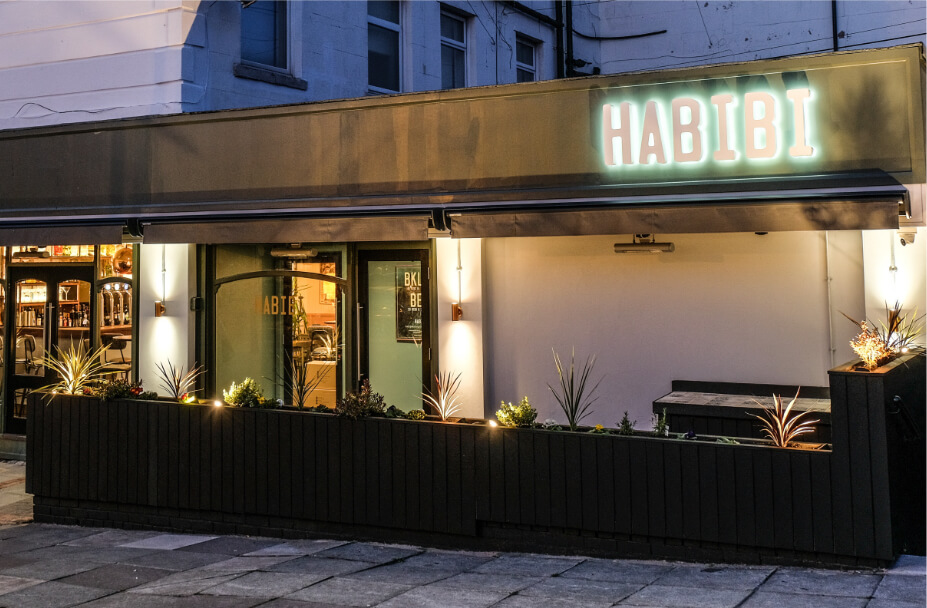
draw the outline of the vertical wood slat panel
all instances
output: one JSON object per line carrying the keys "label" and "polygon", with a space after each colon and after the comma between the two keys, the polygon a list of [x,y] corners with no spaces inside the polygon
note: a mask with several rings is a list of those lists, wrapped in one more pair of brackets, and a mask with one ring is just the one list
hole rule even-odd
{"label": "vertical wood slat panel", "polygon": [[179,406],[177,445],[178,457],[177,481],[178,507],[182,509],[190,509],[189,484],[191,463],[190,416],[190,407]]}
{"label": "vertical wood slat panel", "polygon": [[610,533],[615,531],[615,487],[613,482],[614,476],[614,463],[613,448],[616,442],[610,441],[597,441],[596,446],[596,451],[598,515],[598,530]]}
{"label": "vertical wood slat panel", "polygon": [[379,487],[379,504],[380,512],[379,523],[383,526],[389,526],[394,525],[393,496],[394,492],[392,470],[394,464],[392,456],[393,450],[390,428],[390,424],[378,420],[372,421],[376,434],[378,454],[377,462],[378,468],[373,470],[376,479],[374,481]]}
{"label": "vertical wood slat panel", "polygon": [[889,481],[888,435],[886,425],[886,406],[893,393],[885,394],[886,377],[882,376],[865,378],[867,386],[868,453],[870,458],[869,475],[871,481],[874,554],[884,559],[894,558],[893,543],[891,494]]}
{"label": "vertical wood slat panel", "polygon": [[238,410],[239,418],[241,419],[244,441],[243,477],[244,481],[243,487],[244,513],[253,513],[258,512],[257,483],[258,472],[257,440],[256,436],[257,432],[253,411],[245,410]]}
{"label": "vertical wood slat panel", "polygon": [[80,409],[79,405],[81,400],[75,399],[68,408],[70,433],[70,444],[68,447],[66,469],[68,477],[68,484],[67,493],[68,497],[75,497],[79,495],[80,479],[82,475],[83,462],[80,451],[81,446],[80,425]]}
{"label": "vertical wood slat panel", "polygon": [[305,496],[305,484],[306,478],[305,455],[307,440],[310,435],[306,427],[312,423],[312,416],[308,415],[293,416],[291,425],[292,429],[291,436],[291,456],[292,460],[291,475],[291,514],[297,518],[309,518],[306,507]]}
{"label": "vertical wood slat panel", "polygon": [[596,448],[596,444],[607,438],[603,437],[589,437],[588,440],[580,442],[581,469],[578,476],[581,481],[581,496],[583,504],[581,509],[582,515],[582,525],[584,529],[599,530],[598,498],[597,494],[598,482]]}
{"label": "vertical wood slat panel", "polygon": [[167,408],[169,433],[166,438],[170,443],[171,448],[168,452],[169,465],[168,472],[164,481],[168,489],[166,495],[168,498],[168,506],[172,508],[179,508],[179,485],[180,451],[181,447],[180,442],[180,418],[183,410],[180,406]]}
{"label": "vertical wood slat panel", "polygon": [[536,498],[534,505],[534,521],[541,526],[549,526],[551,522],[552,498],[551,486],[550,433],[540,433],[534,436],[532,460],[534,464],[533,479]]}
{"label": "vertical wood slat panel", "polygon": [[647,500],[648,496],[648,488],[647,465],[646,444],[640,441],[626,440],[629,446],[630,466],[630,473],[631,515],[630,519],[632,535],[645,536],[649,534],[649,520]]}
{"label": "vertical wood slat panel", "polygon": [[406,517],[406,524],[412,528],[421,529],[422,525],[420,509],[419,495],[421,491],[421,476],[420,465],[421,451],[419,445],[419,425],[413,424],[404,425],[404,440],[405,446],[407,475],[405,476],[406,488],[406,493],[404,497]]}
{"label": "vertical wood slat panel", "polygon": [[566,527],[577,529],[582,527],[583,506],[582,501],[582,476],[581,443],[580,438],[576,434],[570,433],[565,436],[563,444],[564,464],[564,470],[566,478]]}
{"label": "vertical wood slat panel", "polygon": [[124,407],[125,403],[115,402],[107,403],[107,407],[113,411],[116,415],[116,423],[117,435],[116,439],[117,447],[116,455],[117,471],[117,476],[116,481],[117,489],[116,500],[121,503],[126,503],[128,495],[128,480],[129,460],[128,453],[129,449],[128,436],[128,428],[129,424],[127,408]]}
{"label": "vertical wood slat panel", "polygon": [[48,492],[50,496],[57,497],[61,495],[60,489],[61,477],[56,475],[54,463],[61,461],[61,450],[65,435],[65,429],[62,429],[62,402],[66,399],[65,395],[58,398],[54,398],[49,406],[46,406],[50,413],[50,422],[45,429],[45,440],[49,454],[46,464],[46,477],[49,481]]}
{"label": "vertical wood slat panel", "polygon": [[834,517],[832,509],[831,478],[831,472],[832,454],[813,454],[811,460],[812,490],[813,527],[814,551],[821,553],[832,553],[834,549]]}
{"label": "vertical wood slat panel", "polygon": [[99,492],[100,446],[98,433],[99,429],[99,421],[101,416],[98,405],[89,400],[82,400],[82,420],[86,420],[87,434],[86,473],[87,485],[86,492],[81,495],[88,500],[98,500]]}
{"label": "vertical wood slat panel", "polygon": [[460,460],[461,474],[461,497],[460,502],[461,516],[461,526],[460,533],[472,536],[476,535],[476,506],[475,476],[476,466],[475,462],[476,456],[476,430],[472,425],[461,429],[460,434],[461,438],[460,443],[461,456]]}
{"label": "vertical wood slat panel", "polygon": [[36,434],[36,429],[42,427],[36,424],[36,408],[34,399],[27,397],[26,408],[26,460],[25,469],[26,473],[25,490],[28,493],[35,493],[34,485],[38,480],[38,476],[35,465],[37,460],[35,448],[36,444],[40,441]]}
{"label": "vertical wood slat panel", "polygon": [[502,522],[505,518],[505,467],[503,439],[504,433],[499,430],[488,429],[486,433],[488,448],[489,502],[489,519],[496,522]]}
{"label": "vertical wood slat panel", "polygon": [[722,543],[732,545],[737,544],[739,520],[737,506],[738,480],[736,475],[735,460],[735,449],[728,446],[719,446],[716,451],[717,514],[719,522],[718,541]]}
{"label": "vertical wood slat panel", "polygon": [[[210,510],[212,501],[214,472],[213,459],[213,429],[214,408],[203,406],[196,406],[197,416],[199,423],[199,438],[198,442],[200,467],[193,478],[199,484],[195,491],[199,495],[198,508],[202,510]],[[192,502],[197,505],[197,500]]]}
{"label": "vertical wood slat panel", "polygon": [[293,461],[292,454],[292,441],[291,437],[293,421],[299,416],[289,413],[279,417],[278,433],[279,439],[279,447],[277,457],[279,463],[278,482],[279,491],[278,498],[278,512],[283,517],[292,517],[292,485],[291,481]]}
{"label": "vertical wood slat panel", "polygon": [[463,530],[462,522],[463,510],[461,502],[462,498],[462,482],[463,478],[461,444],[461,429],[459,425],[444,425],[446,430],[446,468],[444,474],[447,491],[446,511],[447,515],[447,531],[452,534],[461,534]]}
{"label": "vertical wood slat panel", "polygon": [[341,446],[352,443],[352,439],[345,430],[348,426],[342,425],[343,420],[335,419],[330,427],[326,442],[328,470],[327,480],[328,516],[330,521],[352,521],[353,515],[349,510],[349,505],[342,505],[341,490],[342,482],[350,484],[352,479],[343,476],[346,468],[351,468],[349,463],[342,462],[340,455]]}
{"label": "vertical wood slat panel", "polygon": [[79,464],[77,472],[78,485],[76,497],[81,500],[85,500],[89,499],[90,453],[90,447],[91,443],[90,436],[89,402],[83,399],[74,404],[78,417],[78,462]]}
{"label": "vertical wood slat panel", "polygon": [[853,506],[851,489],[850,437],[848,411],[849,407],[848,396],[847,375],[831,374],[830,381],[832,412],[832,443],[831,490],[833,514],[833,529],[834,549],[837,554],[850,556],[854,554],[854,545]]}
{"label": "vertical wood slat panel", "polygon": [[612,478],[615,489],[615,532],[622,534],[631,535],[631,468],[630,441],[618,441],[613,448],[613,457]]}
{"label": "vertical wood slat panel", "polygon": [[527,525],[535,525],[536,521],[535,508],[536,501],[533,465],[534,439],[536,433],[530,432],[507,433],[509,439],[514,440],[507,444],[506,449],[511,447],[516,459],[516,478],[508,480],[517,489],[519,508],[515,513],[507,513],[507,518],[510,522]]}
{"label": "vertical wood slat panel", "polygon": [[188,503],[188,509],[199,509],[201,498],[201,477],[204,466],[202,462],[202,447],[201,443],[202,427],[202,408],[190,405],[186,408],[188,415],[188,443],[189,465],[187,473]]}
{"label": "vertical wood slat panel", "polygon": [[147,504],[148,500],[147,492],[148,486],[149,459],[148,454],[148,411],[143,402],[135,401],[128,406],[136,413],[137,443],[131,449],[135,454],[137,479],[135,503],[140,504]]}
{"label": "vertical wood slat panel", "polygon": [[328,497],[328,476],[329,472],[327,439],[331,429],[334,425],[334,420],[327,420],[320,417],[315,420],[315,453],[313,471],[316,475],[315,480],[315,496],[312,502],[316,510],[316,519],[329,522]]}
{"label": "vertical wood slat panel", "polygon": [[280,416],[264,411],[258,411],[257,416],[263,420],[266,428],[266,476],[267,484],[265,492],[267,503],[267,514],[276,517],[280,516],[280,482],[281,478],[280,439]]}
{"label": "vertical wood slat panel", "polygon": [[690,444],[682,444],[680,448],[683,487],[682,492],[683,524],[683,537],[688,540],[696,540],[700,532],[701,522],[699,468],[699,453],[696,445]]}
{"label": "vertical wood slat panel", "polygon": [[120,413],[120,430],[125,432],[125,443],[120,450],[120,455],[124,458],[126,465],[125,470],[120,469],[120,478],[125,481],[125,493],[120,493],[120,500],[132,504],[137,504],[138,444],[138,423],[137,408],[127,400],[113,402],[114,406],[118,408]]}
{"label": "vertical wood slat panel", "polygon": [[221,408],[220,424],[221,428],[221,461],[222,481],[221,502],[225,510],[241,513],[237,507],[235,488],[236,481],[235,452],[243,448],[239,445],[236,451],[234,419],[237,415],[229,408]]}
{"label": "vertical wood slat panel", "polygon": [[557,527],[567,527],[567,478],[564,443],[565,435],[557,433],[550,436],[548,444],[548,452],[550,459],[550,525]]}
{"label": "vertical wood slat panel", "polygon": [[368,420],[363,423],[356,424],[352,434],[353,440],[353,448],[346,458],[350,458],[353,453],[352,466],[354,473],[354,487],[353,491],[355,510],[353,516],[353,521],[373,525],[377,523],[378,517],[378,496],[379,488],[375,486],[377,479],[376,475],[378,442],[376,436],[367,437],[374,432]]}
{"label": "vertical wood slat panel", "polygon": [[519,443],[516,437],[516,431],[506,430],[501,434],[503,449],[503,459],[505,486],[505,511],[504,522],[514,524],[519,522],[521,505],[519,498],[520,488],[518,464],[518,449]]}
{"label": "vertical wood slat panel", "polygon": [[320,519],[318,513],[317,478],[316,473],[319,467],[316,457],[316,429],[319,424],[320,417],[313,415],[302,416],[303,432],[303,443],[302,462],[303,470],[302,481],[303,485],[302,502],[302,511],[307,519]]}
{"label": "vertical wood slat panel", "polygon": [[699,446],[699,485],[700,523],[700,539],[714,543],[719,541],[719,528],[717,474],[717,448],[713,445]]}
{"label": "vertical wood slat panel", "polygon": [[813,506],[812,485],[811,454],[805,453],[791,453],[789,457],[791,469],[792,506],[791,506],[793,530],[793,546],[797,550],[810,552],[814,550]]}
{"label": "vertical wood slat panel", "polygon": [[254,428],[255,451],[254,472],[255,478],[254,485],[255,513],[266,514],[269,508],[268,500],[269,496],[268,469],[269,442],[267,417],[256,411],[250,411],[248,421]]}
{"label": "vertical wood slat panel", "polygon": [[663,445],[648,440],[645,445],[647,472],[647,493],[648,507],[647,511],[648,525],[648,535],[663,537],[666,533],[666,521],[667,517],[665,480],[666,474],[666,465],[664,455]]}
{"label": "vertical wood slat panel", "polygon": [[156,497],[156,505],[165,507],[171,506],[172,496],[176,493],[170,490],[170,483],[174,478],[171,471],[171,462],[172,456],[175,452],[175,447],[171,441],[176,439],[176,435],[171,435],[171,420],[175,416],[177,407],[165,407],[157,404],[153,407],[158,419],[157,437],[158,451],[158,469]]}
{"label": "vertical wood slat panel", "polygon": [[794,540],[793,509],[793,483],[790,464],[790,455],[786,450],[770,450],[772,478],[774,519],[774,540],[776,548],[792,549]]}
{"label": "vertical wood slat panel", "polygon": [[446,506],[448,500],[447,471],[448,462],[446,457],[447,447],[447,429],[445,425],[434,424],[430,425],[432,433],[432,466],[431,471],[433,499],[431,508],[433,509],[433,529],[440,532],[448,532],[448,522]]}
{"label": "vertical wood slat panel", "polygon": [[225,408],[207,406],[210,420],[211,445],[210,450],[211,461],[210,470],[210,486],[209,507],[211,511],[220,512],[227,510],[223,505],[225,472],[224,453],[224,436],[223,432],[224,420],[227,418]]}
{"label": "vertical wood slat panel", "polygon": [[475,495],[476,519],[485,521],[490,520],[490,481],[491,475],[489,461],[489,427],[483,427],[474,431],[474,489]]}
{"label": "vertical wood slat panel", "polygon": [[664,532],[669,539],[682,540],[684,533],[683,510],[681,497],[686,485],[683,479],[680,444],[667,444],[663,454],[665,476],[662,482],[664,493],[665,507],[661,513],[665,516],[664,523]]}
{"label": "vertical wood slat panel", "polygon": [[233,460],[234,464],[233,487],[234,503],[234,512],[238,514],[246,513],[246,489],[248,482],[248,475],[254,470],[246,465],[254,456],[246,453],[251,446],[248,442],[248,433],[245,427],[246,416],[243,412],[236,410],[230,410],[232,420],[234,452]]}
{"label": "vertical wood slat panel", "polygon": [[[160,455],[162,451],[162,446],[158,444],[159,428],[159,415],[158,417],[159,404],[155,403],[146,403],[145,407],[147,411],[147,418],[149,426],[146,429],[147,435],[148,449],[147,456],[148,460],[147,499],[146,504],[149,506],[157,506],[158,502],[158,492]],[[163,449],[169,449],[165,445]]]}
{"label": "vertical wood slat panel", "polygon": [[418,505],[421,530],[434,530],[436,525],[433,511],[434,491],[433,463],[430,457],[433,450],[433,433],[424,425],[418,425],[419,454],[419,490]]}
{"label": "vertical wood slat panel", "polygon": [[866,379],[859,376],[849,376],[847,382],[849,437],[851,473],[851,492],[853,505],[854,555],[872,555],[875,547],[873,516],[873,499],[871,481],[871,461],[869,447],[869,397]]}
{"label": "vertical wood slat panel", "polygon": [[390,440],[393,447],[394,461],[391,466],[392,486],[393,491],[391,497],[392,525],[398,528],[409,528],[406,505],[406,479],[409,474],[406,456],[407,446],[405,440],[405,429],[409,424],[387,424],[390,434]]}
{"label": "vertical wood slat panel", "polygon": [[754,488],[756,545],[767,548],[775,546],[776,513],[773,506],[775,498],[773,487],[773,476],[771,455],[768,449],[751,450],[753,457],[753,470]]}

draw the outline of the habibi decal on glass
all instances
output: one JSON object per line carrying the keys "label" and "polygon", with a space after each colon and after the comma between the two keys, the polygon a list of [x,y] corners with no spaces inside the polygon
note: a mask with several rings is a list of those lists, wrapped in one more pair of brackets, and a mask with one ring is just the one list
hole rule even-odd
{"label": "habibi decal on glass", "polygon": [[396,339],[400,342],[420,342],[422,338],[422,278],[420,265],[396,266]]}
{"label": "habibi decal on glass", "polygon": [[675,97],[668,101],[649,99],[645,101],[616,99],[602,106],[602,147],[604,164],[610,168],[622,168],[663,165],[699,165],[707,162],[719,165],[745,160],[752,163],[779,158],[783,153],[794,160],[814,157],[818,151],[808,142],[811,128],[809,106],[815,98],[810,88],[793,88],[782,91],[760,90],[741,94],[721,93],[708,96],[689,95]]}

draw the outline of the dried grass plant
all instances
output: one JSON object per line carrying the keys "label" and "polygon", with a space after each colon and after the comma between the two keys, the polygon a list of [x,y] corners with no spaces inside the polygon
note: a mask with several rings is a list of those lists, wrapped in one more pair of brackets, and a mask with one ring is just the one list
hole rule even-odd
{"label": "dried grass plant", "polygon": [[435,375],[435,392],[427,391],[423,393],[424,399],[436,409],[442,420],[446,420],[460,410],[461,404],[460,400],[457,394],[460,384],[461,372],[455,375],[450,372],[444,372]]}
{"label": "dried grass plant", "polygon": [[792,410],[798,398],[798,391],[795,396],[784,409],[780,395],[773,394],[774,406],[771,407],[755,402],[763,408],[763,415],[750,414],[760,420],[763,425],[762,430],[775,446],[785,448],[799,436],[813,432],[814,426],[820,420],[800,420],[809,413],[803,412],[791,415]]}
{"label": "dried grass plant", "polygon": [[158,375],[162,382],[160,386],[164,389],[169,396],[176,400],[181,401],[186,396],[192,394],[196,390],[192,388],[195,384],[196,379],[206,371],[203,366],[194,366],[189,371],[185,371],[182,365],[178,368],[175,368],[168,358],[166,366],[162,363],[157,364]]}

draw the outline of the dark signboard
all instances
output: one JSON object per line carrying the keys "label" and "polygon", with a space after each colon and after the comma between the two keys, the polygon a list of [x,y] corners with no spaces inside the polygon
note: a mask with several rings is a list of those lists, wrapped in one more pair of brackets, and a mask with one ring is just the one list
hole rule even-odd
{"label": "dark signboard", "polygon": [[422,306],[421,265],[416,265],[396,266],[395,284],[396,288],[396,336],[398,342],[420,342],[422,337]]}

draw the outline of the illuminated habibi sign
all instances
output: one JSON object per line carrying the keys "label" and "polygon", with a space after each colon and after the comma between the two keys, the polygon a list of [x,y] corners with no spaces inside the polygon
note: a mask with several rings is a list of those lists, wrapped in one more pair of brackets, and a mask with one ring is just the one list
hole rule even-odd
{"label": "illuminated habibi sign", "polygon": [[[740,99],[729,93],[712,95],[708,107],[702,100],[692,97],[675,97],[670,104],[670,119],[666,119],[666,107],[661,102],[653,100],[645,102],[642,114],[638,105],[632,102],[608,103],[603,105],[602,126],[604,161],[606,166],[651,165],[665,165],[669,163],[696,163],[711,161],[720,164],[739,160],[742,154],[750,161],[776,158],[784,148],[792,158],[813,157],[816,151],[808,142],[807,105],[813,99],[810,88],[796,88],[785,91],[785,100],[765,91],[745,93]],[[784,142],[787,134],[792,141]],[[709,140],[715,144],[709,149]]]}

